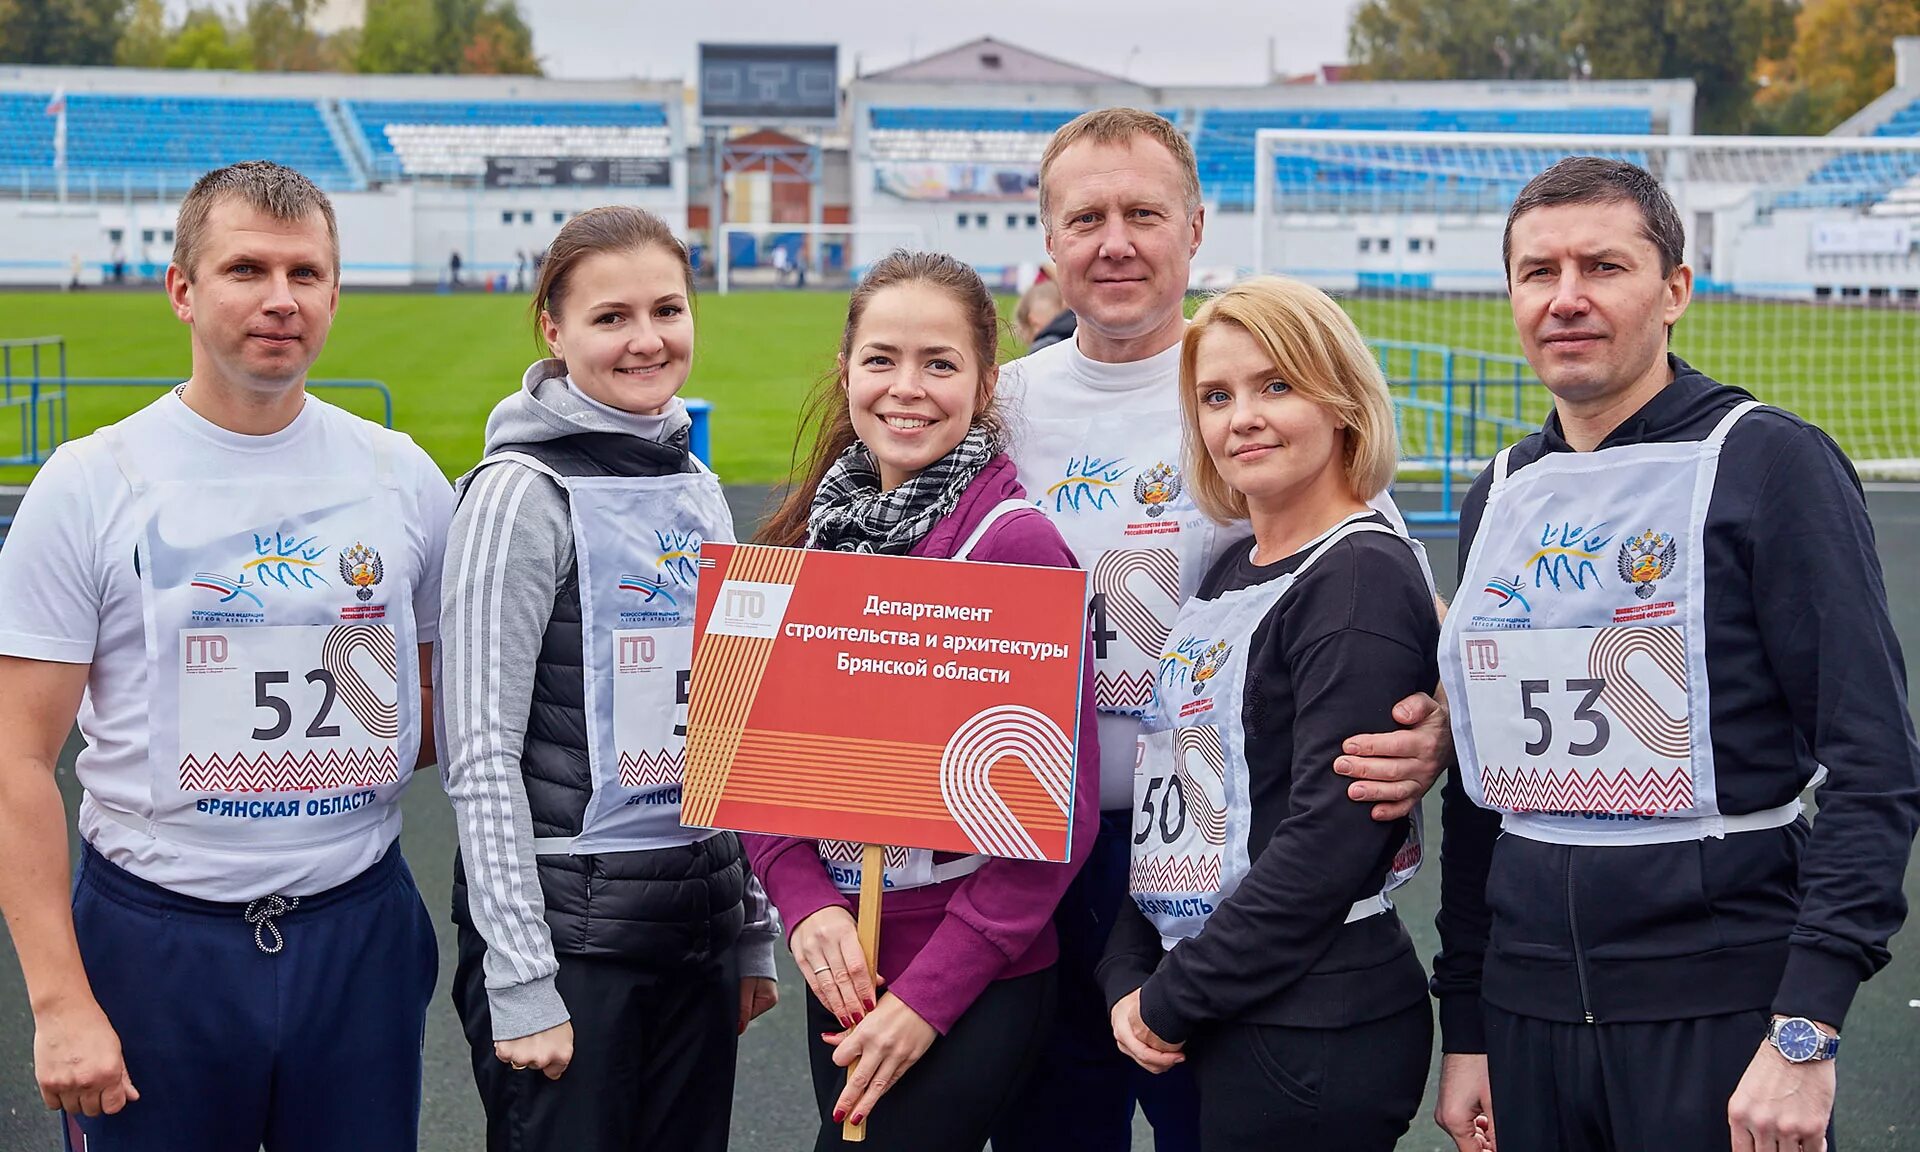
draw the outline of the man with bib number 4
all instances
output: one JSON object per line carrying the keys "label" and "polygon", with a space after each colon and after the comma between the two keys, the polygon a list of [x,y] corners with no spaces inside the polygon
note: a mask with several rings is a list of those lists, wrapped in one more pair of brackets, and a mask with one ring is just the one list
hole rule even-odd
{"label": "man with bib number 4", "polygon": [[[1710,379],[1667,350],[1693,287],[1678,213],[1654,177],[1627,162],[1574,156],[1538,175],[1512,204],[1503,251],[1516,326],[1529,361],[1555,399],[1544,429],[1503,451],[1476,483],[1461,514],[1461,587],[1443,633],[1439,659],[1454,721],[1459,772],[1445,784],[1441,940],[1435,971],[1445,1054],[1437,1120],[1463,1151],[1501,1142],[1524,1152],[1655,1149],[1813,1152],[1829,1146],[1840,1026],[1858,986],[1888,961],[1887,940],[1903,921],[1902,877],[1920,813],[1920,787],[1903,670],[1861,487],[1846,457],[1820,429]],[[1825,765],[1817,822],[1808,824],[1798,798]]]}
{"label": "man with bib number 4", "polygon": [[[1105,108],[1084,114],[1058,129],[1041,159],[1040,207],[1062,297],[1077,316],[1076,336],[1006,365],[1000,384],[1009,414],[1009,448],[1022,484],[1091,574],[1090,616],[1101,768],[1099,829],[1092,856],[1063,898],[1057,918],[1061,947],[1059,1007],[1047,1054],[994,1138],[995,1152],[1113,1152],[1130,1147],[1136,1098],[1153,1125],[1158,1152],[1186,1152],[1199,1146],[1198,1095],[1185,1067],[1154,1078],[1135,1068],[1113,1043],[1106,1000],[1094,972],[1126,893],[1135,804],[1132,789],[1136,739],[1153,702],[1155,677],[1174,620],[1228,539],[1197,507],[1181,467],[1180,344],[1186,329],[1183,302],[1206,222],[1195,155],[1185,136],[1163,117],[1137,109]],[[1444,709],[1422,692],[1402,700],[1392,714],[1399,731],[1348,735],[1334,771],[1355,778],[1347,794],[1385,824],[1406,816],[1449,758]],[[1372,503],[1392,522],[1400,520],[1388,493],[1370,493]]]}
{"label": "man with bib number 4", "polygon": [[[46,1105],[64,1110],[67,1147],[232,1152],[414,1148],[421,1095],[421,1041],[438,960],[430,922],[398,847],[399,800],[417,762],[432,760],[429,672],[451,486],[413,442],[307,395],[304,384],[338,307],[339,247],[331,204],[304,176],[277,165],[252,161],[207,173],[182,201],[166,284],[175,314],[192,329],[191,378],[127,419],[61,447],[28,490],[0,565],[0,895],[35,1012],[35,1070]],[[75,714],[88,746],[79,754],[81,865],[69,899],[67,839],[53,768]]]}

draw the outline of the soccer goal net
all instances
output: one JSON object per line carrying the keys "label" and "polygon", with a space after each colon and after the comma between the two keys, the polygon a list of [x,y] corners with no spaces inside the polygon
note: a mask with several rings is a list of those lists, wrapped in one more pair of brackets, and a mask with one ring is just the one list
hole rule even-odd
{"label": "soccer goal net", "polygon": [[1920,476],[1920,139],[1606,136],[1262,130],[1256,139],[1255,268],[1304,278],[1339,297],[1372,343],[1397,394],[1406,467],[1467,474],[1511,439],[1539,426],[1550,400],[1521,357],[1506,297],[1501,242],[1507,209],[1526,181],[1564,156],[1586,154],[1626,159],[1655,173],[1673,197],[1687,231],[1687,260],[1695,272],[1694,301],[1673,334],[1673,350],[1703,371],[1824,426],[1868,475]]}
{"label": "soccer goal net", "polygon": [[875,255],[900,247],[923,248],[925,238],[919,228],[767,223],[763,224],[729,224],[721,226],[715,265],[718,292],[753,289],[845,288],[858,279]]}

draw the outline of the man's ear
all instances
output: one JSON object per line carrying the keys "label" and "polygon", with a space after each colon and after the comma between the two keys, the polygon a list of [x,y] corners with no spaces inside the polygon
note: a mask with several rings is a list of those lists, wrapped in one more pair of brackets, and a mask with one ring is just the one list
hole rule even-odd
{"label": "man's ear", "polygon": [[192,303],[190,295],[191,282],[185,271],[177,263],[169,263],[165,274],[164,283],[171,307],[180,321],[189,325],[193,323],[192,314]]}
{"label": "man's ear", "polygon": [[1692,268],[1684,263],[1676,266],[1667,279],[1668,298],[1663,311],[1665,325],[1670,328],[1678,321],[1690,305],[1694,277]]}

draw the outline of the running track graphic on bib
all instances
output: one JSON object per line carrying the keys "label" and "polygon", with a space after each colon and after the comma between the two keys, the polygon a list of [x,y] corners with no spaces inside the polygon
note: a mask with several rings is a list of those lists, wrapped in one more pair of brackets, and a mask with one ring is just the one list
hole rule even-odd
{"label": "running track graphic on bib", "polygon": [[636,756],[622,750],[618,760],[618,772],[620,785],[627,788],[647,788],[681,784],[684,771],[684,751],[670,753],[663,749],[656,753],[642,752]]}
{"label": "running track graphic on bib", "polygon": [[[1113,626],[1141,652],[1157,660],[1170,634],[1170,625],[1162,621],[1141,597],[1129,588],[1129,579],[1140,573],[1176,607],[1179,600],[1179,556],[1169,549],[1122,549],[1104,552],[1092,570],[1092,587]],[[1096,672],[1095,706],[1105,709],[1145,708],[1153,702],[1155,680],[1150,670],[1131,675],[1123,670]]]}
{"label": "running track graphic on bib", "polygon": [[263,752],[252,756],[237,754],[230,758],[215,755],[204,761],[190,755],[183,760],[180,770],[181,790],[220,793],[318,791],[398,783],[397,754],[391,745],[380,749],[354,749],[343,754],[330,750],[325,755]]}
{"label": "running track graphic on bib", "polygon": [[989,774],[996,763],[1012,757],[1025,765],[1062,815],[1069,814],[1073,772],[1071,741],[1046,714],[1021,705],[1001,705],[981,711],[958,727],[942,752],[939,775],[942,797],[956,824],[979,851],[993,855],[1034,859],[1045,858],[1042,850],[992,785]]}
{"label": "running track graphic on bib", "polygon": [[1218,892],[1222,862],[1218,852],[1201,856],[1155,857],[1134,860],[1130,866],[1129,891],[1144,893],[1195,893]]}
{"label": "running track graphic on bib", "polygon": [[[341,698],[370,735],[380,740],[396,740],[399,735],[397,696],[398,675],[396,641],[392,630],[386,626],[343,625],[332,628],[323,642],[321,660],[323,667],[334,676]],[[372,656],[394,684],[395,703],[390,703],[363,678],[351,660],[356,652],[364,652]]]}
{"label": "running track graphic on bib", "polygon": [[[1684,760],[1690,753],[1690,718],[1685,709],[1688,664],[1684,640],[1678,627],[1610,627],[1598,630],[1589,658],[1590,673],[1606,683],[1600,697],[1645,746],[1663,756]],[[1680,690],[1684,708],[1678,717],[1669,714],[1627,667],[1634,656],[1644,656]]]}
{"label": "running track graphic on bib", "polygon": [[[826,862],[855,865],[863,863],[863,844],[849,841],[830,839],[817,840],[818,855]],[[887,845],[884,856],[884,868],[897,870],[906,867],[908,859],[907,848]]]}
{"label": "running track graphic on bib", "polygon": [[1189,820],[1196,820],[1205,842],[1217,846],[1225,846],[1227,812],[1224,806],[1214,809],[1206,786],[1189,771],[1189,752],[1196,753],[1219,784],[1224,797],[1225,757],[1219,730],[1211,724],[1177,728],[1174,732],[1176,775]]}
{"label": "running track graphic on bib", "polygon": [[1696,805],[1690,769],[1684,765],[1671,768],[1651,768],[1638,773],[1631,769],[1583,772],[1488,766],[1483,773],[1483,789],[1488,805],[1515,812],[1574,812],[1640,814],[1689,811]]}

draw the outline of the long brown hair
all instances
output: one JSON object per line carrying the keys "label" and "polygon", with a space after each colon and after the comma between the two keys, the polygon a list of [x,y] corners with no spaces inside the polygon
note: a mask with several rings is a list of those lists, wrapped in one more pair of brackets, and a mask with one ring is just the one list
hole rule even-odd
{"label": "long brown hair", "polygon": [[602,253],[631,251],[658,246],[678,256],[686,279],[686,292],[690,306],[694,295],[692,270],[688,250],[661,218],[646,210],[625,205],[613,205],[591,208],[569,219],[550,243],[535,284],[529,309],[538,346],[547,347],[540,320],[543,313],[558,317],[573,269],[585,258]]}
{"label": "long brown hair", "polygon": [[[997,362],[1000,320],[993,297],[974,268],[946,254],[897,250],[877,262],[851,294],[835,369],[820,380],[802,408],[789,489],[777,509],[753,537],[755,543],[789,547],[800,547],[806,540],[809,514],[819,484],[830,467],[857,439],[844,386],[856,331],[868,303],[881,291],[901,285],[925,284],[947,293],[961,309],[972,329],[981,377],[973,423],[998,432],[1001,425],[988,393],[989,368]],[[811,444],[803,464],[798,456],[802,444]]]}

